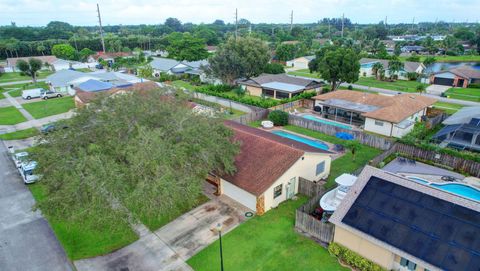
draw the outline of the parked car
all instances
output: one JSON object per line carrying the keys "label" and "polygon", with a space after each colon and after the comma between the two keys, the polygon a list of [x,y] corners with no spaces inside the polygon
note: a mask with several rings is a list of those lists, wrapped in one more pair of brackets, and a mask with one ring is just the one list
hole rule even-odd
{"label": "parked car", "polygon": [[18,152],[13,154],[13,160],[17,168],[21,167],[22,163],[26,161],[27,161],[28,157],[28,152]]}
{"label": "parked car", "polygon": [[104,68],[102,64],[98,64],[94,66],[96,67],[94,68],[99,69],[103,69]]}
{"label": "parked car", "polygon": [[40,177],[39,175],[34,175],[33,172],[37,165],[37,162],[35,161],[30,161],[22,163],[21,168],[19,169],[22,176],[25,184],[29,184],[34,183],[41,178]]}
{"label": "parked car", "polygon": [[53,98],[58,97],[56,98],[62,97],[62,94],[54,91],[48,90],[50,91],[46,91],[41,94],[41,98],[47,100],[45,99]]}
{"label": "parked car", "polygon": [[41,94],[46,91],[45,89],[41,88],[35,88],[37,89],[33,89],[23,90],[22,93],[22,98],[28,100],[32,99],[33,98],[39,98],[43,95]]}
{"label": "parked car", "polygon": [[62,129],[67,129],[68,127],[67,125],[63,124],[59,126],[55,123],[51,123],[42,126],[41,131],[43,134],[47,134],[56,130],[59,128]]}

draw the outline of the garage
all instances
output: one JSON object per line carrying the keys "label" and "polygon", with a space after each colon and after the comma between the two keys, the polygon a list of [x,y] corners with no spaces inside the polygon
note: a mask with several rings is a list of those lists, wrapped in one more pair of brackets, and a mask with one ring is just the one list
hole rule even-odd
{"label": "garage", "polygon": [[454,80],[454,79],[449,78],[435,77],[433,83],[434,84],[438,85],[453,86]]}
{"label": "garage", "polygon": [[241,204],[254,211],[256,211],[256,196],[222,179],[221,182],[222,190],[223,194],[240,203]]}

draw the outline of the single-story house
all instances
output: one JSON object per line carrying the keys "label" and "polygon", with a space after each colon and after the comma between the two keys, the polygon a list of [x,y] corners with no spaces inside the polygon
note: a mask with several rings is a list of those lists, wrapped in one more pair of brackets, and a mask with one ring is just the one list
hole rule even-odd
{"label": "single-story house", "polygon": [[51,62],[51,67],[52,65],[54,71],[57,71],[71,69],[75,70],[78,69],[83,69],[88,68],[86,69],[94,68],[95,65],[94,65],[90,63],[83,63],[76,61],[66,60],[62,59],[58,59],[52,63]]}
{"label": "single-story house", "polygon": [[260,76],[238,81],[238,84],[247,91],[250,95],[257,96],[262,96],[278,99],[290,98],[298,95],[306,91],[313,91],[317,92],[321,90],[321,82],[311,79],[307,79],[290,76],[286,74],[262,74]]}
{"label": "single-story house", "polygon": [[322,117],[349,124],[359,126],[367,131],[387,136],[400,138],[412,130],[415,123],[421,121],[422,117],[426,115],[428,107],[432,106],[436,99],[416,94],[403,94],[392,96],[383,95],[347,90],[338,90],[313,97],[315,101],[315,110],[321,112]]}
{"label": "single-story house", "polygon": [[[362,58],[360,61],[360,76],[370,77],[374,77],[375,75],[373,72],[372,68],[374,64],[379,62],[383,65],[385,72],[385,76],[389,77],[390,75],[389,64],[389,60],[382,59]],[[397,74],[399,79],[404,80],[408,80],[407,73],[413,73],[422,74],[425,69],[426,68],[424,64],[419,62],[415,62],[405,61],[404,66]]]}
{"label": "single-story house", "polygon": [[407,45],[402,47],[401,48],[401,52],[404,53],[415,53],[419,54],[424,51],[425,51],[425,48],[423,46],[413,45]]}
{"label": "single-story house", "polygon": [[115,86],[107,82],[95,81],[90,80],[83,83],[82,82],[83,88],[76,87],[76,93],[74,101],[77,108],[82,108],[93,100],[101,94],[106,95],[114,95],[129,92],[138,92],[149,91],[160,87],[153,81],[148,81],[120,86]]}
{"label": "single-story house", "polygon": [[293,59],[286,62],[286,66],[288,66],[297,69],[309,69],[308,64],[316,57],[313,55],[309,56],[304,56]]}
{"label": "single-story house", "polygon": [[51,75],[46,78],[46,82],[50,87],[53,91],[67,93],[71,95],[75,95],[75,87],[82,83],[92,79],[105,82],[109,82],[113,84],[125,84],[125,82],[131,83],[135,83],[142,82],[143,80],[135,76],[118,72],[105,72],[103,71],[86,73],[72,70],[60,70]]}
{"label": "single-story house", "polygon": [[439,142],[440,142],[440,146],[447,146],[459,149],[465,149],[475,151],[480,151],[480,106],[476,106],[472,107],[464,107],[442,122],[446,126],[436,133],[433,138]]}
{"label": "single-story house", "polygon": [[252,210],[260,215],[277,206],[282,202],[291,198],[298,193],[299,177],[312,181],[316,181],[327,178],[329,174],[331,161],[330,152],[279,136],[263,130],[244,125],[231,121],[226,121],[225,124],[234,131],[233,141],[240,143],[240,151],[235,158],[236,172],[231,175],[227,174],[218,175],[212,172],[206,180],[215,185],[217,190],[216,195],[224,194]]}
{"label": "single-story house", "polygon": [[335,226],[334,241],[367,259],[379,265],[386,270],[417,270],[421,271],[446,270],[478,271],[480,266],[480,204],[473,200],[442,190],[430,185],[417,182],[401,176],[368,166],[367,165],[329,220]]}
{"label": "single-story house", "polygon": [[201,82],[205,83],[216,84],[221,84],[220,80],[209,76],[205,73],[205,69],[209,65],[207,60],[191,61],[179,61],[174,59],[159,57],[154,57],[152,62],[149,65],[154,69],[153,76],[159,77],[161,73],[164,73],[172,75],[177,75],[188,74],[196,76],[199,76]]}
{"label": "single-story house", "polygon": [[461,87],[466,88],[470,84],[475,83],[480,84],[480,71],[469,67],[459,67],[455,68],[445,71],[441,71],[434,73],[430,76],[430,83],[433,84],[450,86],[455,87]]}
{"label": "single-story house", "polygon": [[43,66],[45,63],[52,64],[59,59],[52,55],[48,55],[46,56],[35,56],[25,57],[11,58],[7,58],[6,60],[6,64],[5,71],[8,72],[15,72],[16,68],[17,61],[20,60],[28,61],[31,58],[37,59],[41,61]]}
{"label": "single-story house", "polygon": [[118,57],[130,57],[134,54],[126,52],[102,52],[100,51],[95,54],[88,57],[87,62],[91,63],[98,62],[100,58],[110,63],[114,63],[114,59]]}

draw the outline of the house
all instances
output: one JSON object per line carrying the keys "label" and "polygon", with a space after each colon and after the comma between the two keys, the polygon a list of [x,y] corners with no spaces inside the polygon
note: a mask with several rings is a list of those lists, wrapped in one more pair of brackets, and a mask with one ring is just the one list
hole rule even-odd
{"label": "house", "polygon": [[152,62],[150,64],[154,71],[154,76],[159,77],[160,73],[175,74],[183,74],[189,71],[197,72],[200,73],[200,67],[209,65],[207,60],[193,61],[192,62],[186,61],[179,61],[174,59],[158,57],[154,57]]}
{"label": "house", "polygon": [[212,45],[208,45],[204,48],[208,51],[207,52],[212,54],[215,53],[218,48],[217,46]]}
{"label": "house", "polygon": [[[375,63],[380,63],[383,65],[385,72],[385,76],[389,77],[390,75],[389,64],[389,60],[382,59],[362,58],[360,61],[360,76],[371,77],[375,75],[372,69]],[[415,62],[405,61],[404,66],[397,74],[399,79],[404,80],[408,80],[407,73],[413,73],[422,74],[425,69],[426,68],[424,64],[419,62]]]}
{"label": "house", "polygon": [[415,123],[421,121],[427,112],[427,108],[435,103],[436,99],[416,94],[401,94],[393,96],[382,95],[348,90],[339,90],[312,97],[315,101],[315,110],[320,112],[322,117],[340,122],[356,125],[367,131],[386,136],[400,138],[412,130]]}
{"label": "house", "polygon": [[413,45],[407,45],[402,47],[401,48],[401,52],[404,53],[415,53],[419,54],[424,51],[425,51],[425,48],[423,46]]}
{"label": "house", "polygon": [[89,69],[94,68],[93,64],[86,63],[82,63],[77,61],[66,60],[62,59],[58,59],[51,63],[51,67],[52,66],[54,71],[57,71],[71,69],[75,70],[78,69]]}
{"label": "house", "polygon": [[88,57],[87,62],[92,63],[98,62],[100,58],[111,64],[112,63],[114,63],[116,57],[131,57],[132,55],[132,53],[124,52],[97,52],[97,53]]}
{"label": "house", "polygon": [[313,55],[309,56],[304,56],[290,60],[286,62],[286,66],[291,67],[297,69],[309,69],[308,64],[316,57]]}
{"label": "house", "polygon": [[440,142],[440,146],[447,146],[463,150],[465,149],[475,151],[480,151],[480,106],[473,107],[464,107],[442,122],[445,126],[432,137],[437,141]]}
{"label": "house", "polygon": [[260,215],[297,194],[300,177],[312,181],[316,181],[327,178],[329,174],[331,161],[330,152],[279,136],[263,130],[244,125],[231,121],[226,121],[225,124],[234,131],[233,140],[240,144],[240,151],[235,158],[236,171],[232,174],[211,174],[206,180],[216,186],[217,195],[224,194],[252,210]]}
{"label": "house", "polygon": [[89,81],[82,83],[83,85],[82,89],[77,87],[74,101],[77,108],[81,108],[88,104],[100,95],[107,95],[107,96],[130,92],[141,92],[148,91],[159,88],[159,87],[155,82],[151,81],[136,83],[120,86],[115,86],[107,82],[93,81],[89,80]]}
{"label": "house", "polygon": [[58,60],[55,56],[51,55],[46,55],[48,56],[35,56],[25,57],[11,58],[7,58],[6,60],[6,64],[5,71],[8,72],[15,72],[16,68],[16,65],[19,60],[23,60],[29,62],[27,61],[31,58],[37,59],[41,61],[43,66],[46,62],[50,65],[54,63],[54,62]]}
{"label": "house", "polygon": [[455,87],[461,87],[465,88],[469,86],[468,85],[473,83],[480,84],[480,71],[469,67],[463,67],[453,68],[449,70],[445,71],[441,71],[434,73],[430,77],[430,83],[433,84],[450,86]]}
{"label": "house", "polygon": [[431,185],[414,181],[401,176],[368,166],[367,165],[329,220],[335,227],[334,241],[367,259],[376,263],[386,270],[456,270],[471,271],[478,270],[480,263],[480,204],[476,201],[435,187]]}
{"label": "house", "polygon": [[256,96],[263,96],[278,99],[290,98],[298,95],[306,91],[313,91],[317,92],[321,90],[321,82],[311,79],[307,79],[290,76],[286,74],[263,74],[259,76],[239,81],[237,83],[251,95]]}

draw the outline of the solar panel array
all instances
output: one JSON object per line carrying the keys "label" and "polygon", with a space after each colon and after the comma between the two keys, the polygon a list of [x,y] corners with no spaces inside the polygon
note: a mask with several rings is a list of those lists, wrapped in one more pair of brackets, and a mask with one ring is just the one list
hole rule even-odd
{"label": "solar panel array", "polygon": [[480,126],[480,119],[478,118],[472,118],[469,123],[471,125],[476,126]]}
{"label": "solar panel array", "polygon": [[444,270],[453,270],[480,271],[480,213],[475,211],[412,189],[372,176],[360,194],[343,219],[342,222],[388,244]]}

